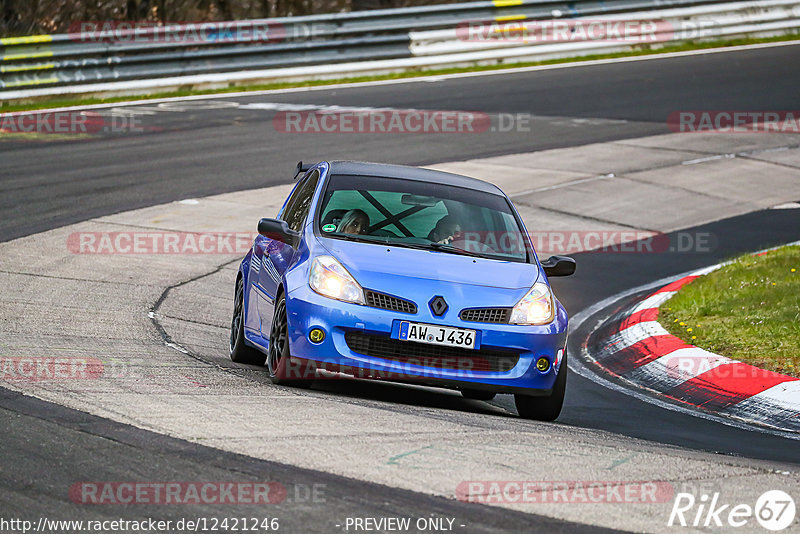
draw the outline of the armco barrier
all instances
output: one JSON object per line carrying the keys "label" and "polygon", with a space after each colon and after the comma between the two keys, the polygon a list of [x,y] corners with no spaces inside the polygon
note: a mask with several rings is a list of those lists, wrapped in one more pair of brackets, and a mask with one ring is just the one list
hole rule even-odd
{"label": "armco barrier", "polygon": [[[800,0],[772,0],[737,2],[714,0],[613,0],[607,1],[499,0],[442,5],[221,23],[206,23],[127,29],[122,25],[76,25],[72,33],[0,39],[0,101],[44,95],[109,91],[121,93],[182,86],[198,86],[337,77],[461,65],[548,59],[610,52],[683,41],[737,37],[778,35],[800,31]],[[646,39],[608,39],[574,38],[582,21],[619,21],[653,21]],[[527,23],[539,29],[547,23],[569,24],[570,34],[544,39],[521,34],[521,38],[506,38],[513,25]],[[471,25],[481,27],[478,38],[468,32]]]}

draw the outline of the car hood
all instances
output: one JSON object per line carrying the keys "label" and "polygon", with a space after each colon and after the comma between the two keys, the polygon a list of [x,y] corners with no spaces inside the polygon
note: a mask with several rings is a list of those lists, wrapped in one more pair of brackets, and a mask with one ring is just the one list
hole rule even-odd
{"label": "car hood", "polygon": [[435,251],[430,251],[383,245],[362,243],[328,238],[318,239],[324,249],[339,260],[364,287],[380,287],[381,277],[398,276],[506,289],[529,289],[541,275],[537,264],[492,260]]}

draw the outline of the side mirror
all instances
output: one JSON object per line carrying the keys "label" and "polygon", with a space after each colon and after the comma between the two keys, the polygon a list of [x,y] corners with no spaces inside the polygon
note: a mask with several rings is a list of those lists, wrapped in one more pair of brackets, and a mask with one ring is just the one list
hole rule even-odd
{"label": "side mirror", "polygon": [[544,269],[545,273],[548,277],[567,276],[574,274],[576,267],[576,262],[573,258],[566,256],[552,256],[546,260],[541,262],[541,264]]}
{"label": "side mirror", "polygon": [[282,220],[269,218],[262,218],[258,224],[258,231],[262,236],[285,243],[293,247],[299,242],[300,233],[294,231],[289,228],[288,223]]}
{"label": "side mirror", "polygon": [[310,169],[311,165],[307,164],[304,165],[302,161],[299,161],[296,166],[296,173],[293,179],[297,179],[297,177],[306,172]]}

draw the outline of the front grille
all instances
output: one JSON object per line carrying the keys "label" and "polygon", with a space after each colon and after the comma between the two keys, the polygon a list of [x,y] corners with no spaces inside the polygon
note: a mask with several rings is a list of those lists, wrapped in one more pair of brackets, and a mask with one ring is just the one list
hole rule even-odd
{"label": "front grille", "polygon": [[367,306],[413,314],[417,312],[417,308],[416,304],[410,301],[389,295],[369,290],[365,290],[365,298]]}
{"label": "front grille", "polygon": [[470,309],[465,309],[461,311],[460,316],[461,320],[471,322],[496,323],[503,323],[507,324],[509,321],[512,309],[510,308],[474,308]]}
{"label": "front grille", "polygon": [[519,359],[519,353],[510,351],[481,349],[477,350],[426,344],[399,340],[383,336],[366,334],[358,332],[349,332],[344,335],[348,347],[354,352],[368,356],[389,360],[400,363],[418,365],[432,368],[467,371],[500,372],[510,371],[517,363]]}

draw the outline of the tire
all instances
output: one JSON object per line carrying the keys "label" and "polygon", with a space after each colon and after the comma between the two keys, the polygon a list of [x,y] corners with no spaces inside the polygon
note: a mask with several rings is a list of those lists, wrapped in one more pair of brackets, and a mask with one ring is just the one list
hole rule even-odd
{"label": "tire", "polygon": [[462,396],[467,399],[483,401],[489,401],[495,398],[496,393],[489,391],[480,390],[472,389],[462,389],[461,392]]}
{"label": "tire", "polygon": [[567,367],[566,352],[565,353],[551,395],[546,397],[537,397],[515,394],[515,403],[518,413],[521,418],[543,421],[553,421],[557,419],[560,414],[562,408],[565,395],[566,385]]}
{"label": "tire", "polygon": [[264,366],[266,358],[265,354],[252,347],[248,346],[245,342],[244,329],[244,299],[243,278],[238,278],[235,294],[234,303],[234,310],[231,323],[231,330],[229,346],[229,352],[231,360],[236,363]]}
{"label": "tire", "polygon": [[[268,355],[266,361],[269,378],[276,385],[307,388],[311,386],[312,382],[311,378],[302,378],[288,377],[292,369],[301,367],[292,365],[293,361],[290,351],[288,331],[288,315],[286,311],[285,295],[280,295],[275,305],[270,334]],[[302,371],[292,371],[298,374],[302,373],[305,375],[308,371],[307,367]]]}

